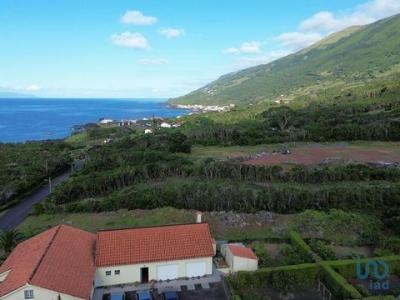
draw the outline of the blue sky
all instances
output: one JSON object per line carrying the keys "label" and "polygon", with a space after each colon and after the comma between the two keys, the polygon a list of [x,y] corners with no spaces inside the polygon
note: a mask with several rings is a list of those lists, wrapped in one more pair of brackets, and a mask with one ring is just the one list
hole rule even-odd
{"label": "blue sky", "polygon": [[226,73],[257,64],[265,63],[303,48],[331,33],[356,24],[365,24],[400,12],[400,0],[267,0],[83,0],[0,0],[0,90],[27,93],[50,97],[172,97],[187,93]]}

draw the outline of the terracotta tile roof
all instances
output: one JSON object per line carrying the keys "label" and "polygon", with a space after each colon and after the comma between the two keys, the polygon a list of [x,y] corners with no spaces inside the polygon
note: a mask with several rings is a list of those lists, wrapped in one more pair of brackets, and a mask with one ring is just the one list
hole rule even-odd
{"label": "terracotta tile roof", "polygon": [[252,249],[245,247],[234,245],[228,245],[228,247],[230,251],[234,256],[246,258],[250,259],[254,259],[258,260],[258,258],[252,250]]}
{"label": "terracotta tile roof", "polygon": [[18,245],[5,261],[0,268],[0,273],[10,271],[5,280],[0,285],[0,296],[3,296],[23,286],[28,283],[33,275],[35,270],[58,229],[56,228],[52,228]]}
{"label": "terracotta tile roof", "polygon": [[167,226],[140,228],[126,229],[107,231],[102,231],[98,233],[96,257],[96,265],[101,267],[105,266],[134,264],[148,262],[177,260],[182,259],[187,259],[199,257],[209,257],[214,255],[213,246],[208,224],[204,223],[198,224],[174,225]]}
{"label": "terracotta tile roof", "polygon": [[96,235],[64,225],[60,225],[42,233],[20,244],[11,254],[0,268],[0,273],[11,270],[4,282],[0,283],[0,296],[5,295],[14,290],[27,284],[37,286],[58,292],[85,299],[89,299],[91,293],[93,280],[95,271],[94,258],[94,250],[96,239]]}

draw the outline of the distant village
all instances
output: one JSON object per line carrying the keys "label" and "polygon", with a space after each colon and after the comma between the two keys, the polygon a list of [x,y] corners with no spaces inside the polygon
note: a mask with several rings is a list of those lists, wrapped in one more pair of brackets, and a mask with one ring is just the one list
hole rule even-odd
{"label": "distant village", "polygon": [[[72,127],[72,134],[78,133],[90,128],[94,128],[102,126],[113,126],[118,127],[137,126],[143,128],[145,134],[153,133],[154,128],[175,128],[180,127],[183,123],[182,116],[176,116],[173,122],[169,118],[169,121],[161,117],[156,117],[154,116],[150,118],[146,117],[138,120],[134,119],[128,119],[116,120],[108,118],[102,118],[96,123],[89,123],[81,125],[76,125]],[[181,109],[186,109],[192,111],[187,115],[209,112],[226,112],[230,110],[236,106],[233,103],[228,106],[223,106],[211,105],[213,106],[200,105],[194,104],[196,105],[178,105],[173,107]]]}
{"label": "distant village", "polygon": [[236,106],[233,104],[228,105],[230,106],[223,106],[213,105],[209,106],[203,105],[193,104],[195,105],[176,105],[176,108],[183,109],[189,109],[193,111],[191,112],[226,112],[230,110]]}

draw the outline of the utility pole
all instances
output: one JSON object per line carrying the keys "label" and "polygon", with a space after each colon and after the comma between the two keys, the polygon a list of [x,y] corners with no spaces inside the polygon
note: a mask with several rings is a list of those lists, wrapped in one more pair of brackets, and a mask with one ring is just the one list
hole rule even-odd
{"label": "utility pole", "polygon": [[52,191],[52,181],[50,175],[48,179],[49,183],[49,193],[53,192]]}
{"label": "utility pole", "polygon": [[53,192],[52,191],[52,182],[50,174],[49,176],[48,160],[47,158],[46,161],[46,165],[45,163],[46,169],[46,174],[48,178],[49,188],[49,193]]}

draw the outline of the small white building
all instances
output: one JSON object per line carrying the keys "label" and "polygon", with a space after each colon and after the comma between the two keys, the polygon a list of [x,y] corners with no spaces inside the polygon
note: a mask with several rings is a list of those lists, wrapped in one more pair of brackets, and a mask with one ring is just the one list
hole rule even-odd
{"label": "small white building", "polygon": [[100,122],[100,124],[109,124],[115,122],[111,119],[102,119]]}
{"label": "small white building", "polygon": [[144,133],[146,134],[150,134],[154,132],[150,129],[145,129]]}
{"label": "small white building", "polygon": [[227,244],[221,245],[221,252],[224,257],[226,262],[230,266],[231,272],[246,271],[256,271],[258,268],[258,258],[252,250],[252,249],[246,247],[240,243],[235,244]]}
{"label": "small white building", "polygon": [[162,122],[160,125],[161,128],[171,128],[172,126],[172,125],[166,122]]}

